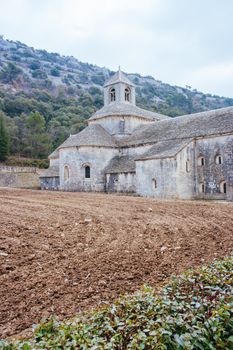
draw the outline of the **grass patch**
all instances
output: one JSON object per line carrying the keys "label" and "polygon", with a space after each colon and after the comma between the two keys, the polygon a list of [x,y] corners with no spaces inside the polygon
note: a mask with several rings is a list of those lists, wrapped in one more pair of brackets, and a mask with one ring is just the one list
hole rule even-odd
{"label": "grass patch", "polygon": [[25,350],[36,349],[90,349],[94,350],[101,349],[117,349],[121,350],[128,349],[148,349],[169,350],[174,349],[213,350],[218,349],[233,350],[233,257],[227,257],[220,261],[216,261],[207,266],[189,271],[178,277],[172,277],[167,285],[163,288],[159,294],[154,292],[152,288],[145,286],[139,291],[132,295],[126,295],[118,299],[112,304],[94,312],[79,315],[71,321],[59,322],[54,318],[42,320],[40,324],[33,327],[34,331],[33,337],[27,340],[7,341],[0,341],[0,348],[6,350],[21,349]]}

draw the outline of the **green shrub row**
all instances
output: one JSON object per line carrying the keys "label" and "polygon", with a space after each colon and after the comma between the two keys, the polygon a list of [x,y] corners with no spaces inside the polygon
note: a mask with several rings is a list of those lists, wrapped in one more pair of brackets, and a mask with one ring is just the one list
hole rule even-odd
{"label": "green shrub row", "polygon": [[221,261],[216,261],[208,266],[189,271],[178,277],[171,278],[169,283],[159,292],[155,293],[152,288],[145,286],[138,292],[133,295],[126,295],[118,299],[115,303],[94,312],[80,315],[71,321],[59,322],[52,318],[43,321],[38,325],[34,327],[34,334],[31,339],[0,343],[0,348],[6,350],[21,349],[25,350],[36,349],[120,349],[152,349],[165,350],[177,349],[210,350],[221,349],[228,350],[233,349],[233,281],[232,277],[233,265],[233,257],[227,257]]}
{"label": "green shrub row", "polygon": [[12,166],[31,167],[44,168],[48,168],[49,164],[49,160],[47,159],[37,159],[23,158],[9,157],[4,163],[0,163],[0,165]]}

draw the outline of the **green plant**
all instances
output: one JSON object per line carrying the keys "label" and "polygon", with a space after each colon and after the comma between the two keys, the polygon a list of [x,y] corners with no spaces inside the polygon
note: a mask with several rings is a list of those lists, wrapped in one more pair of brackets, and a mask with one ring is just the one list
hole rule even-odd
{"label": "green plant", "polygon": [[15,65],[14,63],[10,62],[8,62],[8,64],[4,66],[4,67],[0,73],[0,81],[7,84],[13,82],[18,76],[18,75],[22,73],[22,70]]}
{"label": "green plant", "polygon": [[34,334],[31,339],[15,341],[1,341],[0,346],[3,350],[24,349],[112,349],[123,350],[127,349],[164,350],[231,350],[233,343],[233,300],[232,296],[233,290],[232,270],[233,266],[233,257],[227,257],[221,261],[216,261],[208,266],[197,269],[193,271],[188,271],[179,277],[173,277],[167,285],[157,294],[152,288],[145,286],[133,295],[126,295],[118,299],[113,304],[91,313],[82,314],[70,321],[59,322],[53,317],[42,321],[39,325],[34,327]]}
{"label": "green plant", "polygon": [[0,161],[5,161],[7,158],[9,154],[9,138],[6,130],[4,118],[3,119],[3,114],[0,113]]}
{"label": "green plant", "polygon": [[60,75],[60,73],[58,69],[56,68],[52,68],[50,72],[52,76],[59,77]]}
{"label": "green plant", "polygon": [[35,167],[44,169],[49,167],[49,160],[47,159],[33,159],[29,158],[13,157],[9,157],[4,163],[4,165],[11,166],[31,167]]}

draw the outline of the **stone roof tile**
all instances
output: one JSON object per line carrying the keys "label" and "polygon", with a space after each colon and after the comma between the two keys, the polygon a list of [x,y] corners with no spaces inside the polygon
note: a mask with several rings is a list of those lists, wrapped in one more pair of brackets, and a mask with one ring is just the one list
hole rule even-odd
{"label": "stone roof tile", "polygon": [[123,73],[120,69],[119,67],[119,69],[104,85],[104,87],[106,87],[110,85],[112,85],[114,84],[123,82],[124,83],[131,86],[135,86],[128,78],[125,73]]}
{"label": "stone roof tile", "polygon": [[133,134],[125,138],[121,142],[121,146],[129,146],[152,143],[163,141],[174,140],[174,143],[178,139],[201,137],[212,135],[222,134],[230,132],[233,132],[233,107],[228,107],[220,109],[182,116],[163,120],[143,126],[135,131]]}
{"label": "stone roof tile", "polygon": [[40,175],[40,178],[51,177],[59,177],[59,166],[50,166],[49,168],[44,170]]}
{"label": "stone roof tile", "polygon": [[171,119],[170,117],[157,113],[140,108],[135,105],[128,103],[118,103],[114,102],[110,104],[103,107],[94,114],[89,120],[95,120],[110,116],[116,116],[120,115],[125,116],[137,116],[144,119],[148,119],[153,121],[158,120],[167,119]]}
{"label": "stone roof tile", "polygon": [[143,154],[137,157],[135,160],[157,159],[173,157],[179,152],[188,144],[189,144],[192,139],[178,139],[175,143],[174,140],[163,141],[159,142],[154,145],[147,151]]}
{"label": "stone roof tile", "polygon": [[116,156],[113,158],[112,159],[107,166],[104,171],[106,173],[122,173],[135,172],[135,163],[134,158],[136,158],[132,156],[128,156],[124,155],[126,156]]}
{"label": "stone roof tile", "polygon": [[55,159],[59,158],[59,152],[58,148],[54,150],[48,157],[50,159]]}
{"label": "stone roof tile", "polygon": [[113,136],[110,135],[101,125],[97,124],[92,124],[87,127],[76,135],[71,135],[63,144],[59,146],[59,150],[61,148],[73,147],[82,146],[93,146],[112,147],[116,147],[117,143]]}

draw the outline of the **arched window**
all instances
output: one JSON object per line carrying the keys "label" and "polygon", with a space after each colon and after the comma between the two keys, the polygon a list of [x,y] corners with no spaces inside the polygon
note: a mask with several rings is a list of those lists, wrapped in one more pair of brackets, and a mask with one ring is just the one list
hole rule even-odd
{"label": "arched window", "polygon": [[227,192],[227,188],[226,183],[227,182],[224,181],[220,182],[220,192],[226,194]]}
{"label": "arched window", "polygon": [[68,180],[70,175],[69,172],[69,168],[66,164],[66,166],[64,166],[64,181],[67,181]]}
{"label": "arched window", "polygon": [[131,89],[127,88],[125,90],[125,101],[128,101],[129,103],[130,99],[130,90]]}
{"label": "arched window", "polygon": [[186,172],[190,172],[190,162],[188,159],[186,162]]}
{"label": "arched window", "polygon": [[201,154],[198,158],[198,165],[200,166],[204,166],[205,164],[205,160],[203,156]]}
{"label": "arched window", "polygon": [[215,163],[219,165],[223,164],[223,160],[222,156],[218,154],[219,155],[216,155],[215,159]]}
{"label": "arched window", "polygon": [[90,178],[90,166],[86,165],[88,166],[85,166],[85,178]]}
{"label": "arched window", "polygon": [[205,193],[205,184],[204,183],[200,183],[199,186],[199,192],[201,193]]}
{"label": "arched window", "polygon": [[116,93],[115,88],[111,88],[110,91],[110,101],[112,102],[116,100]]}

